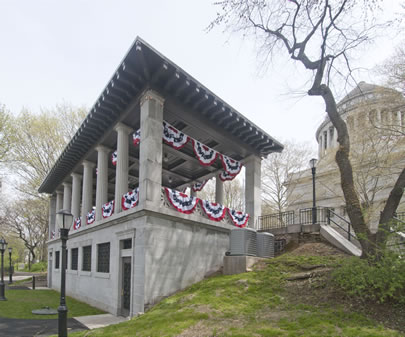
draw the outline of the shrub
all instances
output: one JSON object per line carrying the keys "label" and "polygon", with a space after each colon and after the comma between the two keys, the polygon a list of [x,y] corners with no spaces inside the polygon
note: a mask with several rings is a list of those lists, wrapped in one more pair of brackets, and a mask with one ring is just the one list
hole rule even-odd
{"label": "shrub", "polygon": [[343,262],[342,266],[336,269],[332,275],[332,281],[335,285],[343,290],[350,295],[358,296],[363,299],[371,299],[381,303],[389,301],[405,304],[405,260],[393,252],[385,251],[382,255],[381,259],[369,261],[354,257],[350,258]]}
{"label": "shrub", "polygon": [[[31,272],[43,272],[47,271],[47,262],[37,262],[39,263],[32,264],[31,267]],[[25,271],[30,271],[28,270],[28,266],[27,264],[24,270]]]}

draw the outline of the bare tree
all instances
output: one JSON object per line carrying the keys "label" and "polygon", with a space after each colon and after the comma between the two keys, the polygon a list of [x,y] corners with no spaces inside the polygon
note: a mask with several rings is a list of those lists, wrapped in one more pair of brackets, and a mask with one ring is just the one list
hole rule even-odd
{"label": "bare tree", "polygon": [[402,45],[397,47],[393,55],[392,55],[381,65],[377,67],[377,72],[382,75],[385,80],[385,84],[392,88],[402,92],[405,96],[405,47]]}
{"label": "bare tree", "polygon": [[[291,59],[300,63],[313,75],[308,95],[321,97],[324,101],[327,113],[338,134],[339,147],[335,158],[340,171],[342,189],[346,202],[347,212],[362,247],[362,258],[376,254],[377,244],[385,242],[387,231],[380,231],[376,234],[369,230],[362,212],[361,203],[355,187],[352,165],[350,159],[350,139],[346,123],[338,113],[333,84],[337,85],[341,76],[346,81],[352,79],[351,55],[360,45],[373,40],[378,29],[388,27],[392,22],[378,22],[378,1],[330,0],[291,0],[287,1],[273,0],[226,0],[218,2],[221,12],[210,26],[224,24],[231,29],[242,31],[246,34],[252,32],[267,52],[274,57],[281,49],[286,51]],[[380,219],[383,229],[389,229],[389,223],[401,199],[405,185],[405,169],[403,169],[396,182],[388,198]]]}
{"label": "bare tree", "polygon": [[284,144],[284,150],[280,153],[274,153],[264,160],[262,164],[262,188],[263,204],[262,208],[264,213],[277,212],[279,213],[285,211],[289,203],[295,203],[295,199],[303,197],[295,191],[299,179],[305,171],[308,166],[309,161],[314,155],[310,145],[305,143],[298,143],[291,141],[287,141],[282,143]]}

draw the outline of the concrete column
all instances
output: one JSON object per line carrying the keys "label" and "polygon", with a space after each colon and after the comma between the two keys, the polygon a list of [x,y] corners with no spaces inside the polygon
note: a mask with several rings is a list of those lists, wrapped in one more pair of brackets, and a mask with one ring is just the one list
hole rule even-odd
{"label": "concrete column", "polygon": [[71,213],[73,214],[74,218],[75,219],[79,217],[80,215],[80,211],[81,191],[81,180],[82,176],[80,174],[74,173],[70,176],[72,176],[72,196]]}
{"label": "concrete column", "polygon": [[193,188],[191,185],[190,190],[190,196],[192,197],[196,197],[197,196],[197,192],[193,190]]}
{"label": "concrete column", "polygon": [[115,131],[117,132],[117,158],[116,171],[115,194],[115,208],[114,213],[119,213],[122,209],[121,201],[122,195],[128,192],[128,157],[129,155],[128,150],[129,138],[128,136],[132,129],[122,123],[118,123],[115,127]]}
{"label": "concrete column", "polygon": [[95,164],[89,161],[83,161],[83,173],[82,196],[82,219],[85,220],[86,218],[87,212],[88,214],[91,210],[93,205],[93,169],[95,165]]}
{"label": "concrete column", "polygon": [[255,228],[255,222],[257,219],[257,217],[261,215],[261,158],[253,155],[249,157],[245,163],[245,211],[250,215],[249,222],[249,227]]}
{"label": "concrete column", "polygon": [[146,202],[159,205],[161,192],[162,180],[162,135],[163,111],[164,99],[152,90],[146,91],[141,99],[141,131],[140,154],[140,171],[139,175],[140,199],[140,208],[145,207]]}
{"label": "concrete column", "polygon": [[96,198],[96,220],[102,220],[102,205],[106,203],[108,198],[108,166],[109,154],[110,150],[106,147],[102,146],[98,146],[96,149],[98,153],[97,166],[98,171],[97,172]]}
{"label": "concrete column", "polygon": [[55,212],[56,214],[59,210],[63,209],[63,192],[61,191],[56,191],[56,203],[55,205],[56,209],[55,207],[56,212]]}
{"label": "concrete column", "polygon": [[224,196],[223,183],[221,179],[217,176],[216,177],[216,182],[215,197],[216,203],[222,204],[223,206],[224,200]]}
{"label": "concrete column", "polygon": [[64,188],[63,197],[63,209],[66,210],[71,211],[71,207],[72,191],[72,185],[69,183],[63,183]]}
{"label": "concrete column", "polygon": [[56,223],[56,195],[52,195],[49,200],[49,217],[48,224],[49,238],[51,238],[51,235],[52,231],[55,231]]}
{"label": "concrete column", "polygon": [[318,139],[318,158],[321,158],[322,156],[322,133],[320,133],[320,135]]}

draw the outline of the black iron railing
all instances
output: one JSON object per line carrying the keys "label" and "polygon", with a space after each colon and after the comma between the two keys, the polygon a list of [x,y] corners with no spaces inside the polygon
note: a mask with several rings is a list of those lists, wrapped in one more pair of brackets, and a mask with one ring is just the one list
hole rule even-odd
{"label": "black iron railing", "polygon": [[[313,208],[306,208],[304,209],[300,209],[299,212],[300,224],[305,225],[314,223],[313,222],[313,217],[312,212],[313,214]],[[321,224],[327,223],[327,208],[323,207],[316,207],[316,223]]]}
{"label": "black iron railing", "polygon": [[271,214],[260,216],[258,218],[258,228],[261,230],[273,229],[278,228],[282,228],[294,224],[294,211],[287,211],[285,212]]}
{"label": "black iron railing", "polygon": [[347,238],[350,242],[352,238],[356,236],[352,234],[351,229],[351,223],[344,218],[340,216],[333,211],[329,208],[326,208],[327,216],[327,224],[329,225],[333,224],[343,230],[347,235]]}

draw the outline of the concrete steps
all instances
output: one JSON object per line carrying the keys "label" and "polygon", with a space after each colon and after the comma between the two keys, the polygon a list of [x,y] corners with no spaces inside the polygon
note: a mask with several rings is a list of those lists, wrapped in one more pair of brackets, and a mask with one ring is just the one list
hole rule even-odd
{"label": "concrete steps", "polygon": [[349,254],[356,256],[360,256],[362,252],[360,248],[359,248],[351,242],[349,241],[333,228],[331,226],[325,225],[321,225],[320,228],[320,233],[323,238],[336,247],[340,249]]}

